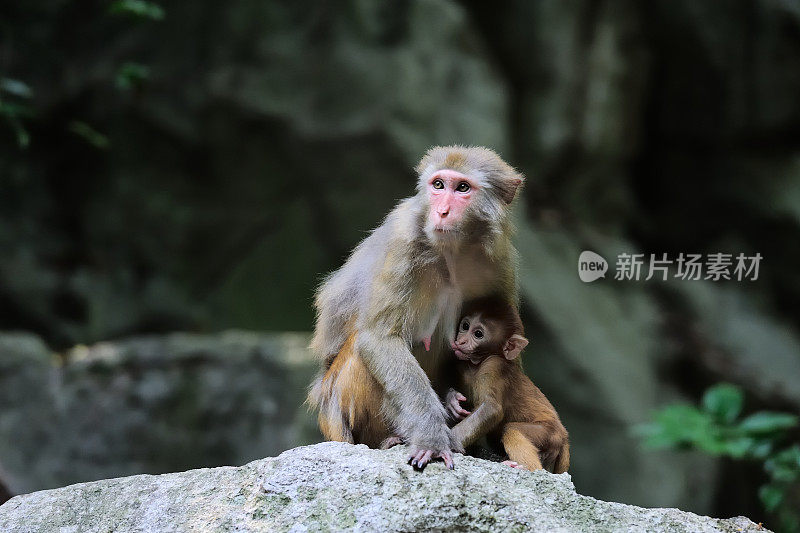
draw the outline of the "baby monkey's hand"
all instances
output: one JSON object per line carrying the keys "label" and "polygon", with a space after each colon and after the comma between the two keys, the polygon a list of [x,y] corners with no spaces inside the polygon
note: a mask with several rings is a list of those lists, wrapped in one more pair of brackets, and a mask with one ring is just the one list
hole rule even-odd
{"label": "baby monkey's hand", "polygon": [[452,420],[458,421],[462,420],[472,413],[471,412],[461,407],[460,402],[466,401],[467,399],[464,395],[451,388],[448,392],[445,401],[445,407]]}

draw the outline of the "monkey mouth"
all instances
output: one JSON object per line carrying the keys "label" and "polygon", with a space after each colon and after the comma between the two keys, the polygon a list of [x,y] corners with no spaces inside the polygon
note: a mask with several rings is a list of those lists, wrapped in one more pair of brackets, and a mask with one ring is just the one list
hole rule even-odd
{"label": "monkey mouth", "polygon": [[454,348],[454,353],[457,358],[462,360],[466,360],[469,358],[464,352],[457,348]]}
{"label": "monkey mouth", "polygon": [[452,224],[434,224],[433,229],[434,233],[441,234],[453,234],[458,232],[456,225]]}

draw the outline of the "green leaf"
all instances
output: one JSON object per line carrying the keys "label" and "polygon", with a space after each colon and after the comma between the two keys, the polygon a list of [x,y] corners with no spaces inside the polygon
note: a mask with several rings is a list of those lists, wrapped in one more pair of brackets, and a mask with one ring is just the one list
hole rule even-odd
{"label": "green leaf", "polygon": [[139,63],[129,62],[122,65],[117,72],[116,77],[116,83],[117,87],[123,90],[140,89],[150,77],[150,68]]}
{"label": "green leaf", "polygon": [[709,414],[700,411],[693,406],[678,404],[669,406],[654,414],[654,422],[637,428],[638,433],[645,438],[644,445],[648,447],[660,448],[669,447],[695,446],[710,450],[714,453],[720,453],[720,444],[717,438],[718,432]]}
{"label": "green leaf", "polygon": [[709,388],[705,393],[702,399],[702,404],[705,411],[713,415],[719,420],[726,423],[733,423],[740,413],[743,405],[743,393],[741,389],[731,384],[722,383]]}
{"label": "green leaf", "polygon": [[772,512],[775,511],[784,499],[784,490],[779,486],[771,484],[760,486],[759,493],[759,497],[763,505],[768,512]]}
{"label": "green leaf", "polygon": [[787,413],[783,413],[762,411],[749,416],[740,422],[739,429],[748,434],[758,434],[771,433],[796,427],[798,423],[798,416]]}
{"label": "green leaf", "polygon": [[29,86],[23,82],[19,80],[7,78],[0,78],[0,91],[22,98],[29,99],[33,96],[33,93]]}
{"label": "green leaf", "polygon": [[158,4],[143,0],[117,0],[110,5],[109,12],[113,14],[124,14],[131,15],[136,17],[160,21],[164,18],[165,14],[164,9]]}
{"label": "green leaf", "polygon": [[773,442],[770,440],[757,440],[754,444],[750,451],[751,456],[755,459],[762,460],[766,459],[769,456],[773,449]]}
{"label": "green leaf", "polygon": [[771,458],[765,462],[764,466],[765,470],[769,473],[773,481],[777,482],[792,483],[800,478],[800,445],[794,445],[777,453]]}
{"label": "green leaf", "polygon": [[755,444],[755,440],[748,437],[737,438],[723,441],[722,449],[725,454],[737,459],[743,458],[749,455]]}
{"label": "green leaf", "polygon": [[109,147],[110,143],[107,137],[97,131],[85,122],[79,121],[72,121],[69,125],[69,130],[83,139],[96,148],[101,149],[106,149]]}
{"label": "green leaf", "polygon": [[35,114],[27,104],[15,103],[3,100],[0,100],[0,115],[13,118],[22,117],[31,117]]}
{"label": "green leaf", "polygon": [[9,121],[17,139],[17,141],[19,148],[23,149],[27,148],[30,144],[30,135],[27,130],[21,122],[15,117],[10,117]]}
{"label": "green leaf", "polygon": [[787,465],[789,465],[800,470],[800,444],[795,444],[781,451],[775,455],[775,460],[779,461]]}

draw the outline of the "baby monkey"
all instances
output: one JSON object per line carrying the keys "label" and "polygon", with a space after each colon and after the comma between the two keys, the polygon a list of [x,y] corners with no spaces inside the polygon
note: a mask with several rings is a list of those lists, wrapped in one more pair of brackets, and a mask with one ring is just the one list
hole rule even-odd
{"label": "baby monkey", "polygon": [[519,358],[521,352],[528,344],[520,317],[516,309],[501,298],[492,296],[473,300],[465,305],[452,348],[459,362],[457,371],[460,385],[475,407],[472,413],[461,407],[460,403],[468,398],[451,388],[444,403],[452,418],[460,421],[453,429],[454,435],[465,448],[484,435],[488,436],[490,442],[501,442],[509,459],[505,464],[530,470],[545,469],[555,473],[565,473],[569,466],[569,451],[568,434],[551,403],[523,372]]}

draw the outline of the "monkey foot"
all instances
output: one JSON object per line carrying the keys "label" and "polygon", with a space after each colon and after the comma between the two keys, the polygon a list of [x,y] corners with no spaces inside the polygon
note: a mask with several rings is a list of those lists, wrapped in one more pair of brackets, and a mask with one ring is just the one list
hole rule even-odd
{"label": "monkey foot", "polygon": [[408,457],[409,464],[416,469],[423,470],[430,460],[434,458],[441,458],[445,464],[446,467],[452,470],[454,467],[452,456],[450,452],[435,452],[434,450],[414,449]]}
{"label": "monkey foot", "polygon": [[379,447],[380,449],[385,450],[390,448],[396,445],[402,444],[405,442],[398,436],[392,436],[387,438],[382,441]]}

